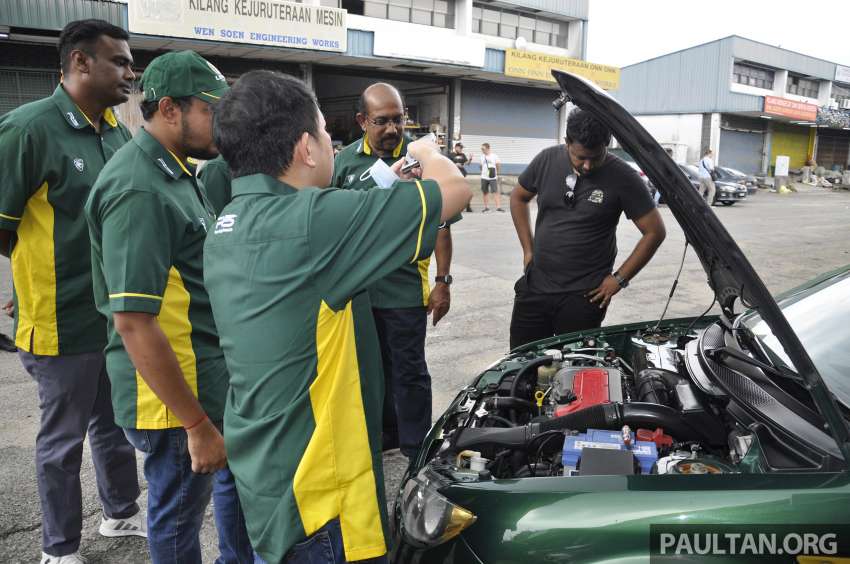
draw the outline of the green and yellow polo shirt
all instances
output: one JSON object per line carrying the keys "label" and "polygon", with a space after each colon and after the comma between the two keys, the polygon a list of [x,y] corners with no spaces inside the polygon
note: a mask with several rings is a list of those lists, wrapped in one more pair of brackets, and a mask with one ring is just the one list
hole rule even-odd
{"label": "green and yellow polo shirt", "polygon": [[[379,309],[407,308],[427,306],[430,296],[429,269],[431,257],[430,255],[415,263],[407,264],[375,283],[369,290],[372,306]],[[368,139],[366,135],[361,139],[344,148],[335,158],[332,186],[340,188],[358,190],[368,190],[377,186],[365,172],[379,159],[390,165],[406,154],[410,140],[405,136],[389,157],[379,157],[375,155],[368,143]],[[461,219],[459,215],[446,222],[450,225]]]}
{"label": "green and yellow polo shirt", "polygon": [[198,172],[198,176],[216,215],[220,214],[222,210],[231,199],[231,173],[227,162],[220,156],[205,163]]}
{"label": "green and yellow polo shirt", "polygon": [[15,342],[19,349],[35,354],[51,356],[101,351],[106,343],[106,328],[93,300],[89,233],[82,211],[91,188],[104,165],[132,136],[108,108],[104,114],[100,132],[96,131],[89,119],[76,105],[60,84],[51,97],[21,106],[0,118],[0,229],[15,232],[11,256],[15,309]]}
{"label": "green and yellow polo shirt", "polygon": [[336,517],[340,520],[347,561],[366,559],[386,554],[388,541],[381,452],[381,423],[384,388],[380,351],[366,287],[403,264],[414,264],[433,251],[442,205],[438,184],[428,181],[399,183],[393,190],[359,191],[309,188],[297,190],[263,174],[234,179],[232,200],[223,211],[207,238],[204,256],[205,280],[231,377],[224,426],[229,465],[236,481],[253,548],[268,562],[280,562],[290,548]]}
{"label": "green and yellow polo shirt", "polygon": [[179,362],[185,379],[211,420],[222,421],[228,376],[211,311],[208,295],[203,285],[202,256],[206,230],[214,221],[214,215],[189,166],[164,147],[142,128],[131,142],[118,151],[102,172],[91,192],[85,211],[91,233],[91,250],[95,299],[99,310],[107,318],[108,336],[106,363],[112,386],[112,396],[116,422],[124,428],[159,429],[178,427],[183,424],[158,398],[135,369],[114,326],[113,312],[141,312],[155,315]]}

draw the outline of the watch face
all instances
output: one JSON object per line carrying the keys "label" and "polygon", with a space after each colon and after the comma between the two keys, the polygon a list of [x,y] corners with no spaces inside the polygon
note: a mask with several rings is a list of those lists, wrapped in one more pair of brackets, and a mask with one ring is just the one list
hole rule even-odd
{"label": "watch face", "polygon": [[447,284],[447,285],[451,285],[453,281],[453,277],[451,275],[447,275],[445,276],[437,276],[435,279],[436,282],[443,282]]}

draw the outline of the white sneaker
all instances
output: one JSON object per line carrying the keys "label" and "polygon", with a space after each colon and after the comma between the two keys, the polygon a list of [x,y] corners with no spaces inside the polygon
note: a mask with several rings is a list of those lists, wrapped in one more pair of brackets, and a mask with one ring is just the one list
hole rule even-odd
{"label": "white sneaker", "polygon": [[87,564],[89,561],[82,557],[78,552],[73,554],[56,557],[43,552],[40,564]]}
{"label": "white sneaker", "polygon": [[121,519],[115,519],[109,518],[104,515],[102,517],[102,521],[99,528],[99,532],[102,536],[109,537],[117,537],[132,536],[147,537],[146,524],[141,511],[130,517]]}

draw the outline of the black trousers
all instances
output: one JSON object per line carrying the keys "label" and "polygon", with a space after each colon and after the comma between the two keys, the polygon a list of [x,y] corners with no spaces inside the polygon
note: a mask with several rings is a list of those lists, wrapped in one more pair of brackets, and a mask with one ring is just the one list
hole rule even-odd
{"label": "black trousers", "polygon": [[385,444],[397,442],[404,456],[412,457],[417,453],[431,425],[432,407],[431,381],[425,358],[425,339],[427,323],[427,311],[425,307],[396,309],[373,309],[381,350],[385,382],[385,392],[383,426]]}
{"label": "black trousers", "polygon": [[515,283],[515,298],[510,327],[510,349],[527,343],[561,334],[600,327],[608,308],[600,308],[597,304],[591,303],[585,295],[590,289],[552,294],[533,293],[528,287],[525,274]]}

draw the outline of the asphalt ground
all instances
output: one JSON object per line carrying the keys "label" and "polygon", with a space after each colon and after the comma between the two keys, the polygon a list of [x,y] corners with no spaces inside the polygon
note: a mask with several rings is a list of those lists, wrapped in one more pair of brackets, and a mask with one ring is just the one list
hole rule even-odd
{"label": "asphalt ground", "polygon": [[[452,228],[454,242],[452,310],[438,326],[429,328],[425,350],[433,380],[434,416],[438,416],[462,386],[508,349],[508,332],[514,284],[521,271],[521,255],[509,213],[481,213],[481,195],[476,189],[473,211]],[[793,287],[819,273],[850,263],[850,193],[813,190],[787,195],[762,192],[732,207],[718,207],[713,209],[738,242],[770,290],[776,293]],[[36,387],[14,354],[0,353],[0,552],[1,563],[38,562],[40,554],[40,514],[34,468],[34,446],[39,417]],[[660,315],[682,257],[684,238],[668,209],[661,207],[669,235],[656,256],[630,286],[615,297],[604,323],[609,324],[655,319]],[[81,552],[93,563],[131,564],[149,562],[144,539],[106,539],[96,534],[100,516],[92,465],[87,451],[81,472],[85,516]],[[691,249],[687,255],[678,288],[667,317],[697,315],[713,300],[696,256]],[[387,496],[393,498],[405,466],[403,457],[397,453],[385,456]],[[631,250],[640,234],[625,218],[618,229],[620,263]],[[210,508],[202,534],[205,561],[212,562],[217,555],[215,528]],[[8,260],[0,260],[0,304],[10,292]],[[10,333],[10,319],[0,318],[0,331]],[[145,489],[139,502],[144,506]],[[502,205],[507,209],[507,196]]]}

